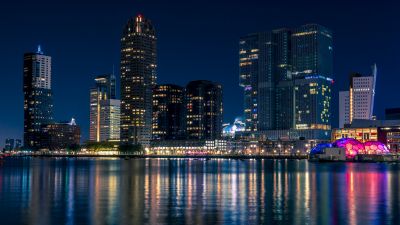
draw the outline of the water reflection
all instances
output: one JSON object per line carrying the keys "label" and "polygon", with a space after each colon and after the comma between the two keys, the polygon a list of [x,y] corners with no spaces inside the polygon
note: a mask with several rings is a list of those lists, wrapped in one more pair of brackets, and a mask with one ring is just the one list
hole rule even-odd
{"label": "water reflection", "polygon": [[399,193],[400,181],[399,164],[390,164],[329,163],[325,164],[310,163],[305,160],[214,160],[207,161],[191,160],[141,159],[124,160],[118,159],[44,159],[33,158],[8,160],[0,166],[0,208],[1,224],[186,224],[380,224],[396,224],[400,211],[400,198]]}

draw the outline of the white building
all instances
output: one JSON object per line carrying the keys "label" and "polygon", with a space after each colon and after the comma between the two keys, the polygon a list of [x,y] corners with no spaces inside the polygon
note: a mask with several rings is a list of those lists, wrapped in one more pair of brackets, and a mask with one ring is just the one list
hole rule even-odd
{"label": "white building", "polygon": [[352,74],[350,78],[350,86],[349,91],[344,91],[339,93],[339,127],[343,128],[345,124],[350,124],[355,119],[365,119],[369,120],[373,118],[374,101],[377,70],[376,63],[372,67],[372,75],[368,76],[364,76],[360,74]]}
{"label": "white building", "polygon": [[99,76],[95,79],[96,83],[96,87],[90,90],[90,141],[96,142],[111,141],[119,141],[120,137],[120,100],[115,99],[115,77],[112,75],[103,75]]}
{"label": "white building", "polygon": [[114,99],[109,99],[107,100],[103,100],[99,102],[100,104],[100,123],[99,125],[100,129],[99,134],[100,132],[100,140],[98,141],[119,141],[120,137],[120,100]]}
{"label": "white building", "polygon": [[35,88],[51,89],[51,78],[52,70],[51,72],[52,64],[51,57],[49,56],[44,55],[42,51],[40,44],[38,47],[37,54],[32,55],[32,60],[36,62],[32,64],[33,68],[32,73],[32,81]]}

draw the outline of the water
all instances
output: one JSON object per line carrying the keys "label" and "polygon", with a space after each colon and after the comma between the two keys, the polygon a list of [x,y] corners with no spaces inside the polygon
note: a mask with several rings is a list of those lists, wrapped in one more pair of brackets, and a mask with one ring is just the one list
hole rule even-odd
{"label": "water", "polygon": [[136,159],[127,160],[119,159],[77,159],[28,158],[24,159],[7,159],[0,164],[0,224],[139,224],[319,224],[400,224],[400,164],[359,163],[311,163],[306,160],[216,160],[202,161],[198,160]]}

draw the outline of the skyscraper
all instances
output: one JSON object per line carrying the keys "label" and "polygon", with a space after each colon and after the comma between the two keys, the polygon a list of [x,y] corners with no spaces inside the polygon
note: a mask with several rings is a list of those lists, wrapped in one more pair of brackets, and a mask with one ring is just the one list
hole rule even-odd
{"label": "skyscraper", "polygon": [[267,130],[276,129],[288,129],[293,127],[293,110],[286,106],[282,106],[281,102],[293,101],[293,85],[291,81],[291,41],[291,31],[288,29],[278,29],[270,32],[266,32],[250,34],[241,38],[239,55],[240,65],[240,84],[244,89],[244,117],[247,131]]}
{"label": "skyscraper", "polygon": [[184,132],[184,88],[176,85],[170,84],[166,84],[162,85],[156,85],[153,92],[153,128],[152,126],[153,138],[155,140],[162,140],[179,139],[183,138]]}
{"label": "skyscraper", "polygon": [[156,33],[151,21],[139,15],[129,20],[124,29],[121,41],[121,142],[125,144],[140,144],[144,146],[149,146],[152,134],[152,90],[156,83],[157,54],[156,47]]}
{"label": "skyscraper", "polygon": [[240,82],[239,84],[244,90],[244,120],[246,124],[246,131],[257,131],[258,117],[258,109],[257,105],[258,99],[258,77],[260,73],[265,73],[263,66],[259,66],[259,54],[266,54],[264,53],[260,53],[260,49],[263,44],[261,39],[265,39],[269,37],[269,35],[265,33],[258,34],[251,34],[241,38],[240,42],[239,59],[240,73],[239,78]]}
{"label": "skyscraper", "polygon": [[106,75],[102,75],[95,78],[96,86],[90,90],[90,141],[100,142],[101,141],[119,141],[120,137],[120,100],[115,99],[116,95],[115,82],[115,76],[112,74],[108,74]]}
{"label": "skyscraper", "polygon": [[40,138],[41,126],[52,123],[53,121],[53,108],[51,84],[51,57],[43,54],[40,45],[35,53],[26,53],[24,56],[23,85],[24,99],[24,144],[25,146],[34,150],[40,148]]}
{"label": "skyscraper", "polygon": [[339,96],[339,109],[348,109],[348,111],[339,114],[339,125],[342,129],[345,124],[351,124],[354,119],[365,119],[369,120],[373,118],[374,99],[377,73],[377,67],[375,63],[372,67],[372,74],[368,76],[364,76],[358,73],[352,73],[350,76],[350,84],[349,91],[341,92]]}
{"label": "skyscraper", "polygon": [[331,100],[332,96],[331,89],[333,82],[331,78],[333,74],[333,61],[332,32],[322,26],[315,24],[308,24],[293,30],[291,41],[292,73],[295,80],[295,115],[296,129],[309,131],[308,138],[317,139],[329,139],[331,126]]}
{"label": "skyscraper", "polygon": [[186,117],[186,134],[189,139],[214,140],[221,137],[222,129],[223,110],[222,95],[222,86],[219,84],[204,80],[199,80],[197,81],[192,81],[186,86],[185,101],[186,107],[185,111]]}
{"label": "skyscraper", "polygon": [[[311,24],[292,29],[279,29],[266,32],[251,34],[241,38],[239,51],[240,77],[240,84],[244,89],[244,114],[247,131],[261,131],[291,129],[296,129],[300,127],[304,129],[315,129],[311,127],[330,127],[330,89],[332,72],[332,33],[327,29],[317,24]],[[310,96],[310,90],[324,89],[324,97],[318,96],[323,92],[318,92]],[[299,96],[300,92],[308,92],[307,96],[315,97],[313,101],[306,100],[305,95]],[[315,124],[318,119],[323,117],[323,124]],[[312,117],[307,113],[313,111]]]}

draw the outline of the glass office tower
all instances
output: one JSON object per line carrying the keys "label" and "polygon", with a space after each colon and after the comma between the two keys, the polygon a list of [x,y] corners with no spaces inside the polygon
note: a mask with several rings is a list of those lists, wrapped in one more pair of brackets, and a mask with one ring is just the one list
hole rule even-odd
{"label": "glass office tower", "polygon": [[[239,47],[240,85],[244,90],[244,115],[247,131],[261,131],[295,129],[315,129],[330,127],[330,102],[331,98],[328,94],[332,83],[331,78],[333,74],[332,41],[332,33],[321,25],[310,24],[293,29],[280,29],[247,35],[241,38]],[[315,89],[314,82],[318,83],[317,88],[321,88],[325,91],[323,97],[319,96],[312,101],[303,96],[297,96],[302,92],[308,91],[307,97]],[[306,116],[304,116],[313,110],[314,114]],[[322,94],[318,91],[317,95]]]}

